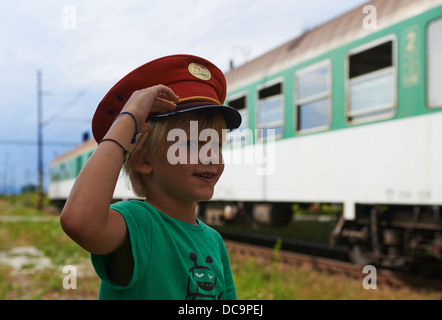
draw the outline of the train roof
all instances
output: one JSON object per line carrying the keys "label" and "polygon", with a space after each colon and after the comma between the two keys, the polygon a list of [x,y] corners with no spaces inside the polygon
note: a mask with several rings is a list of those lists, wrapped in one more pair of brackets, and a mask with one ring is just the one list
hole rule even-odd
{"label": "train roof", "polygon": [[[260,79],[264,79],[268,76],[345,44],[364,37],[372,33],[411,17],[422,13],[432,8],[442,5],[442,0],[373,0],[350,11],[311,30],[307,31],[303,34],[291,40],[253,60],[229,71],[225,74],[229,90],[234,90],[238,88]],[[376,8],[377,24],[375,30],[367,30],[363,28],[363,19],[369,14],[363,12],[363,8],[368,5],[372,5]]]}
{"label": "train roof", "polygon": [[91,150],[97,146],[97,142],[93,139],[89,139],[85,141],[80,145],[61,155],[57,157],[51,162],[51,166],[55,165],[62,162],[80,155],[90,150]]}

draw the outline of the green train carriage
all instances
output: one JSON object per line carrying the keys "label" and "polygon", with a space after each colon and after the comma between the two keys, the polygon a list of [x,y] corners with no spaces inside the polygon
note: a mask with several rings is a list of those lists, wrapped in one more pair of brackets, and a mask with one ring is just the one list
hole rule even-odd
{"label": "green train carriage", "polygon": [[[246,210],[258,220],[282,224],[292,220],[292,205],[332,204],[343,208],[343,213],[332,235],[332,241],[350,245],[352,259],[364,264],[371,262],[400,267],[422,256],[441,259],[442,223],[440,212],[442,197],[442,1],[385,1],[372,1],[338,18],[316,28],[258,58],[225,74],[229,85],[227,103],[241,110],[245,122],[242,129],[231,137],[230,144],[223,153],[227,159],[246,159],[248,154],[257,154],[256,146],[262,144],[261,152],[267,152],[264,158],[251,164],[239,163],[230,164],[217,186],[214,198],[207,208],[223,208],[228,213]],[[376,25],[364,28],[364,20],[371,11],[376,13]],[[262,132],[273,129],[273,136]]]}

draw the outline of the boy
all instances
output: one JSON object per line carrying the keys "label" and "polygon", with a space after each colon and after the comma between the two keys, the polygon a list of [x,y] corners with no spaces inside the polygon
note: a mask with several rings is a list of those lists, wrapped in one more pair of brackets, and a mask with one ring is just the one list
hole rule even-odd
{"label": "boy", "polygon": [[[91,253],[93,265],[101,280],[99,299],[237,299],[226,249],[220,235],[195,217],[196,202],[211,199],[214,187],[224,169],[221,152],[221,131],[226,128],[232,130],[240,125],[241,117],[234,108],[222,105],[226,94],[226,83],[223,73],[209,61],[191,55],[174,55],[152,61],[134,70],[118,82],[100,102],[93,119],[92,130],[98,146],[78,176],[61,215],[61,224],[66,233],[81,246]],[[145,202],[137,201],[128,201],[111,204],[114,189],[123,163],[135,193],[146,198]],[[212,136],[210,142],[196,141],[191,123],[197,124],[198,136],[205,129],[216,130],[217,137]],[[174,129],[186,135],[184,146],[176,147],[176,137],[168,134]],[[171,160],[176,153],[187,152],[176,165]],[[210,152],[201,152],[206,143],[210,143]],[[198,153],[197,161],[191,161],[195,158],[192,150]]]}

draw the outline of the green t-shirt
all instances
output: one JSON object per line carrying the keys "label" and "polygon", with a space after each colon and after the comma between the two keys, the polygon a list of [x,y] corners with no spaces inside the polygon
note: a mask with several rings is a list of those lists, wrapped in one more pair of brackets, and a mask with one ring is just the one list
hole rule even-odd
{"label": "green t-shirt", "polygon": [[210,299],[217,300],[221,299],[232,300],[237,299],[228,257],[222,237],[216,231],[197,219],[197,226],[170,217],[145,202],[137,201],[127,201],[114,204],[110,208],[119,212],[125,219],[130,237],[134,262],[133,276],[128,286],[121,286],[114,283],[107,276],[106,267],[107,255],[91,255],[93,265],[101,280],[99,299],[150,299],[159,300]]}

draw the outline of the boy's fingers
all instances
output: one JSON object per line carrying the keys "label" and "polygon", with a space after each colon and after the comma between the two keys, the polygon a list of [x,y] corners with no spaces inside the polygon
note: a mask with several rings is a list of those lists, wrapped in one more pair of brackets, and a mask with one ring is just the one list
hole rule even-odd
{"label": "boy's fingers", "polygon": [[173,102],[160,98],[156,98],[154,102],[154,104],[151,110],[153,112],[164,112],[175,109],[176,108],[176,104]]}
{"label": "boy's fingers", "polygon": [[169,87],[162,85],[158,85],[159,90],[158,93],[158,97],[162,98],[176,102],[180,99],[179,98]]}

